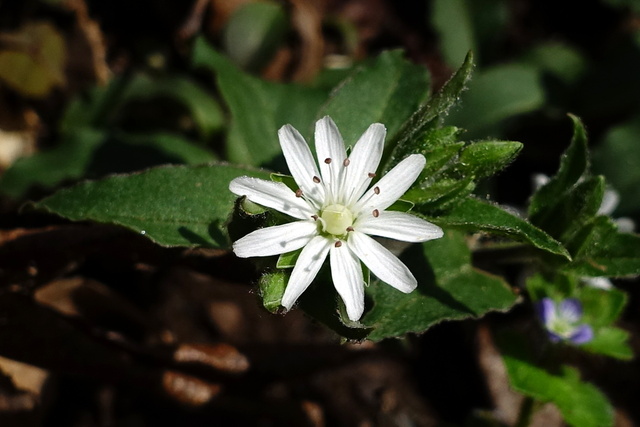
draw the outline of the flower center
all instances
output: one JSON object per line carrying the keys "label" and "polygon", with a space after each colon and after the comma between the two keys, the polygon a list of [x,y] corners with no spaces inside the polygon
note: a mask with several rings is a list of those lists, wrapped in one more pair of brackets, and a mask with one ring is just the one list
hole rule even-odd
{"label": "flower center", "polygon": [[575,324],[565,319],[560,318],[556,318],[549,326],[549,330],[550,330],[560,336],[567,338],[573,333],[576,328]]}
{"label": "flower center", "polygon": [[346,233],[348,227],[352,226],[353,222],[353,215],[349,209],[343,205],[339,204],[333,204],[326,207],[322,212],[321,216],[324,226],[324,231],[331,234],[340,236]]}

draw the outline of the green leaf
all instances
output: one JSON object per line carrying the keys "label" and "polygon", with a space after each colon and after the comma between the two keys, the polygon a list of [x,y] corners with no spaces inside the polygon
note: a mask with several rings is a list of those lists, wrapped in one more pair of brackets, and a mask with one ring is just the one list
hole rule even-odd
{"label": "green leaf", "polygon": [[460,168],[465,175],[474,175],[477,179],[491,176],[505,167],[514,160],[523,147],[522,143],[511,141],[480,141],[469,145],[462,151],[459,160]]}
{"label": "green leaf", "polygon": [[429,93],[429,74],[423,66],[416,65],[403,58],[402,51],[384,51],[369,64],[359,67],[340,85],[332,93],[329,100],[318,113],[318,117],[329,115],[334,119],[347,145],[353,145],[370,125],[377,122],[383,123],[387,129],[387,141],[392,140],[397,133],[400,127],[427,98]]}
{"label": "green leaf", "polygon": [[310,135],[319,108],[328,96],[324,90],[289,84],[289,85],[266,82],[243,72],[208,44],[202,36],[195,40],[192,57],[194,67],[203,67],[215,72],[219,89],[226,102],[231,114],[231,123],[227,137],[226,153],[229,160],[235,163],[251,165],[273,165],[274,160],[281,158],[281,149],[278,141],[277,132],[280,127],[290,123],[304,135]]}
{"label": "green leaf", "polygon": [[426,183],[421,184],[419,188],[411,189],[402,197],[418,206],[417,211],[426,214],[432,213],[435,211],[445,211],[458,203],[465,197],[472,193],[475,187],[472,176],[464,179],[441,179],[432,184]]}
{"label": "green leaf", "polygon": [[540,75],[538,71],[519,64],[508,64],[495,66],[478,73],[476,77],[469,84],[469,91],[461,95],[461,108],[452,111],[445,123],[459,126],[468,130],[467,136],[471,139],[486,136],[491,130],[503,120],[517,115],[534,111],[542,107],[544,100],[544,91],[541,84]]}
{"label": "green leaf", "polygon": [[207,90],[187,77],[177,76],[155,78],[142,74],[137,74],[131,77],[117,77],[108,86],[92,88],[86,95],[76,97],[68,106],[60,123],[60,128],[63,133],[75,131],[78,127],[114,127],[114,122],[124,119],[121,115],[127,105],[135,101],[153,101],[159,99],[167,99],[177,103],[186,108],[198,131],[203,138],[208,139],[222,128],[224,121],[221,109],[218,103]]}
{"label": "green leaf", "polygon": [[537,190],[533,195],[530,202],[529,211],[529,216],[534,224],[538,224],[539,218],[546,216],[562,199],[588,171],[589,167],[589,160],[586,131],[579,118],[569,115],[573,122],[573,137],[570,145],[561,158],[559,170],[554,177],[552,177],[548,183]]}
{"label": "green leaf", "polygon": [[570,259],[570,255],[562,245],[546,233],[526,221],[515,216],[496,205],[475,198],[469,197],[444,215],[429,220],[443,227],[454,227],[462,230],[475,232],[482,231],[505,236],[517,240],[526,242],[539,249]]}
{"label": "green leaf", "polygon": [[613,425],[613,408],[602,393],[596,387],[580,380],[578,371],[565,365],[559,373],[551,373],[536,364],[532,355],[536,353],[531,351],[525,343],[525,338],[520,335],[504,333],[498,340],[512,388],[521,393],[543,402],[552,402],[557,406],[566,422],[574,427],[607,427]]}
{"label": "green leaf", "polygon": [[281,4],[269,1],[248,2],[235,10],[227,22],[222,35],[222,41],[225,51],[234,62],[243,68],[254,70],[259,70],[271,58],[284,38],[288,26],[286,15]]}
{"label": "green leaf", "polygon": [[292,268],[294,267],[299,256],[301,252],[301,248],[297,250],[286,253],[280,255],[277,262],[276,267],[281,269],[288,268]]}
{"label": "green leaf", "polygon": [[566,270],[582,276],[601,277],[623,277],[640,275],[640,235],[618,232],[616,226],[609,217],[600,216],[583,228],[577,236],[570,242],[568,246],[574,255],[574,262],[567,266]]}
{"label": "green leaf", "polygon": [[591,326],[598,327],[609,326],[616,322],[621,314],[627,302],[627,296],[625,292],[615,289],[604,290],[586,286],[580,289],[579,298],[583,306],[584,318]]}
{"label": "green leaf", "polygon": [[471,317],[480,317],[489,311],[506,310],[515,303],[516,297],[505,282],[501,279],[473,268],[470,263],[470,253],[462,234],[448,231],[443,238],[417,245],[407,250],[402,259],[406,263],[418,280],[418,288],[410,294],[404,294],[377,279],[365,290],[373,302],[373,307],[365,315],[361,321],[364,325],[375,328],[367,338],[376,341],[389,337],[397,337],[410,332],[420,333],[437,323],[446,320],[463,319]]}
{"label": "green leaf", "polygon": [[0,192],[14,199],[18,199],[24,196],[27,191],[34,187],[40,187],[46,189],[52,188],[66,180],[81,179],[85,174],[88,166],[96,150],[103,142],[105,135],[101,132],[87,129],[83,129],[65,138],[59,146],[53,149],[18,159],[0,178]]}
{"label": "green leaf", "polygon": [[628,343],[630,335],[627,331],[614,327],[602,327],[594,330],[594,338],[589,342],[580,346],[580,348],[590,352],[624,360],[631,360],[634,356],[633,351]]}
{"label": "green leaf", "polygon": [[[470,78],[473,67],[473,53],[469,52],[461,66],[439,92],[431,97],[427,103],[423,105],[404,123],[395,137],[391,140],[390,147],[394,147],[388,158],[381,163],[385,165],[383,169],[385,173],[392,169],[396,164],[409,155],[423,150],[425,146],[424,136],[434,129],[436,120],[447,113],[452,106],[456,103]],[[449,126],[449,130],[455,129]]]}
{"label": "green leaf", "polygon": [[229,244],[226,228],[236,197],[228,189],[229,182],[235,177],[246,175],[268,179],[268,172],[247,169],[223,164],[212,164],[199,166],[176,166],[160,167],[129,175],[112,176],[99,181],[85,182],[58,192],[34,204],[36,208],[53,213],[74,221],[90,220],[102,223],[121,225],[144,235],[162,246],[206,246],[216,248],[227,248]]}
{"label": "green leaf", "polygon": [[602,142],[595,151],[593,158],[594,169],[606,176],[608,181],[620,193],[620,203],[616,212],[627,214],[640,211],[640,169],[637,164],[640,157],[640,144],[638,144],[637,137],[640,133],[640,115],[619,126],[612,128],[605,136]]}
{"label": "green leaf", "polygon": [[67,181],[73,181],[83,178],[97,178],[106,174],[130,172],[162,164],[171,163],[197,164],[211,161],[215,158],[213,154],[181,136],[163,133],[153,134],[131,134],[119,133],[111,135],[104,132],[87,128],[81,128],[74,132],[64,136],[59,146],[16,161],[0,179],[0,192],[16,199],[23,197],[32,188],[49,190]]}
{"label": "green leaf", "polygon": [[531,219],[531,222],[543,229],[551,235],[563,242],[569,241],[582,226],[592,220],[596,215],[602,203],[605,190],[605,182],[603,177],[599,176],[586,179],[575,186],[572,190],[567,193],[545,212]]}

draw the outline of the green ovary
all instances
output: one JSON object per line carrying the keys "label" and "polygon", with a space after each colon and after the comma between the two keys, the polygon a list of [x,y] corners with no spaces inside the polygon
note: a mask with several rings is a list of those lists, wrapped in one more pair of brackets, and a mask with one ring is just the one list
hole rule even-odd
{"label": "green ovary", "polygon": [[353,215],[347,207],[339,204],[334,204],[326,207],[322,212],[321,216],[324,226],[324,231],[333,235],[341,236],[347,232],[347,228],[353,225]]}

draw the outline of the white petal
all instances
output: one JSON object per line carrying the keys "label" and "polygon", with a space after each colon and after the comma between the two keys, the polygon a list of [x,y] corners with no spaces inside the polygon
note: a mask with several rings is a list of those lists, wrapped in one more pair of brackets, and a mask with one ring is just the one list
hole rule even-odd
{"label": "white petal", "polygon": [[443,230],[438,226],[420,218],[414,215],[402,212],[388,211],[381,211],[377,217],[365,212],[357,221],[353,227],[360,232],[371,235],[379,236],[407,242],[422,242],[443,237]]}
{"label": "white petal", "polygon": [[390,252],[377,242],[370,237],[357,231],[349,233],[348,245],[353,251],[376,276],[381,280],[404,293],[408,293],[414,290],[417,286],[417,282],[414,276],[402,262]]}
{"label": "white petal", "polygon": [[[335,198],[340,192],[341,177],[340,176],[341,172],[344,168],[343,164],[346,157],[346,152],[343,140],[336,125],[330,117],[326,116],[316,122],[315,135],[315,142],[318,161],[322,175],[322,178],[332,197]],[[332,199],[328,203],[335,203],[336,199]]]}
{"label": "white petal", "polygon": [[307,244],[317,233],[317,224],[313,221],[297,221],[291,223],[259,229],[249,234],[234,242],[233,247],[234,253],[240,258],[267,256],[276,255],[292,251],[300,248]]}
{"label": "white petal", "polygon": [[412,154],[399,163],[376,183],[375,186],[368,190],[356,204],[353,210],[356,214],[362,211],[372,211],[376,209],[380,212],[388,207],[401,197],[415,181],[423,169],[426,163],[425,157],[420,154]]}
{"label": "white petal", "polygon": [[299,297],[307,288],[316,276],[323,263],[327,256],[330,247],[333,242],[326,238],[321,236],[316,236],[304,247],[300,254],[290,277],[282,299],[281,303],[285,308],[290,309]]}
{"label": "white petal", "polygon": [[382,156],[386,131],[385,126],[379,123],[374,123],[367,130],[360,138],[354,147],[349,157],[349,165],[345,168],[346,172],[344,185],[343,186],[346,199],[344,204],[349,206],[357,200],[364,192],[373,178],[369,174],[375,174]]}
{"label": "white petal", "polygon": [[330,261],[332,278],[335,288],[342,299],[345,305],[349,319],[353,321],[359,320],[364,310],[364,281],[361,267],[359,259],[352,253],[347,243],[339,247],[331,246],[330,251]]}
{"label": "white petal", "polygon": [[290,125],[284,125],[278,132],[280,142],[287,164],[292,175],[297,184],[305,196],[310,198],[317,202],[323,201],[324,196],[324,188],[322,184],[314,182],[314,177],[321,177],[308,145],[300,133]]}
{"label": "white petal", "polygon": [[272,208],[298,219],[308,219],[315,213],[303,198],[296,197],[295,193],[283,183],[263,180],[261,179],[243,176],[233,179],[229,186],[230,191],[239,196],[245,196],[251,201],[266,207]]}

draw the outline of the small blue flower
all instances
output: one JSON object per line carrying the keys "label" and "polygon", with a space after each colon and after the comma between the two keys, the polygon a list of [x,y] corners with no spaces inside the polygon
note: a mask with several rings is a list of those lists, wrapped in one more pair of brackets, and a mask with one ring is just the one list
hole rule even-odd
{"label": "small blue flower", "polygon": [[593,340],[593,330],[591,326],[585,323],[581,323],[582,315],[582,308],[580,302],[574,298],[565,299],[558,303],[549,298],[544,298],[536,304],[537,312],[548,333],[550,340],[554,342],[564,341],[568,341],[574,344],[583,344]]}

